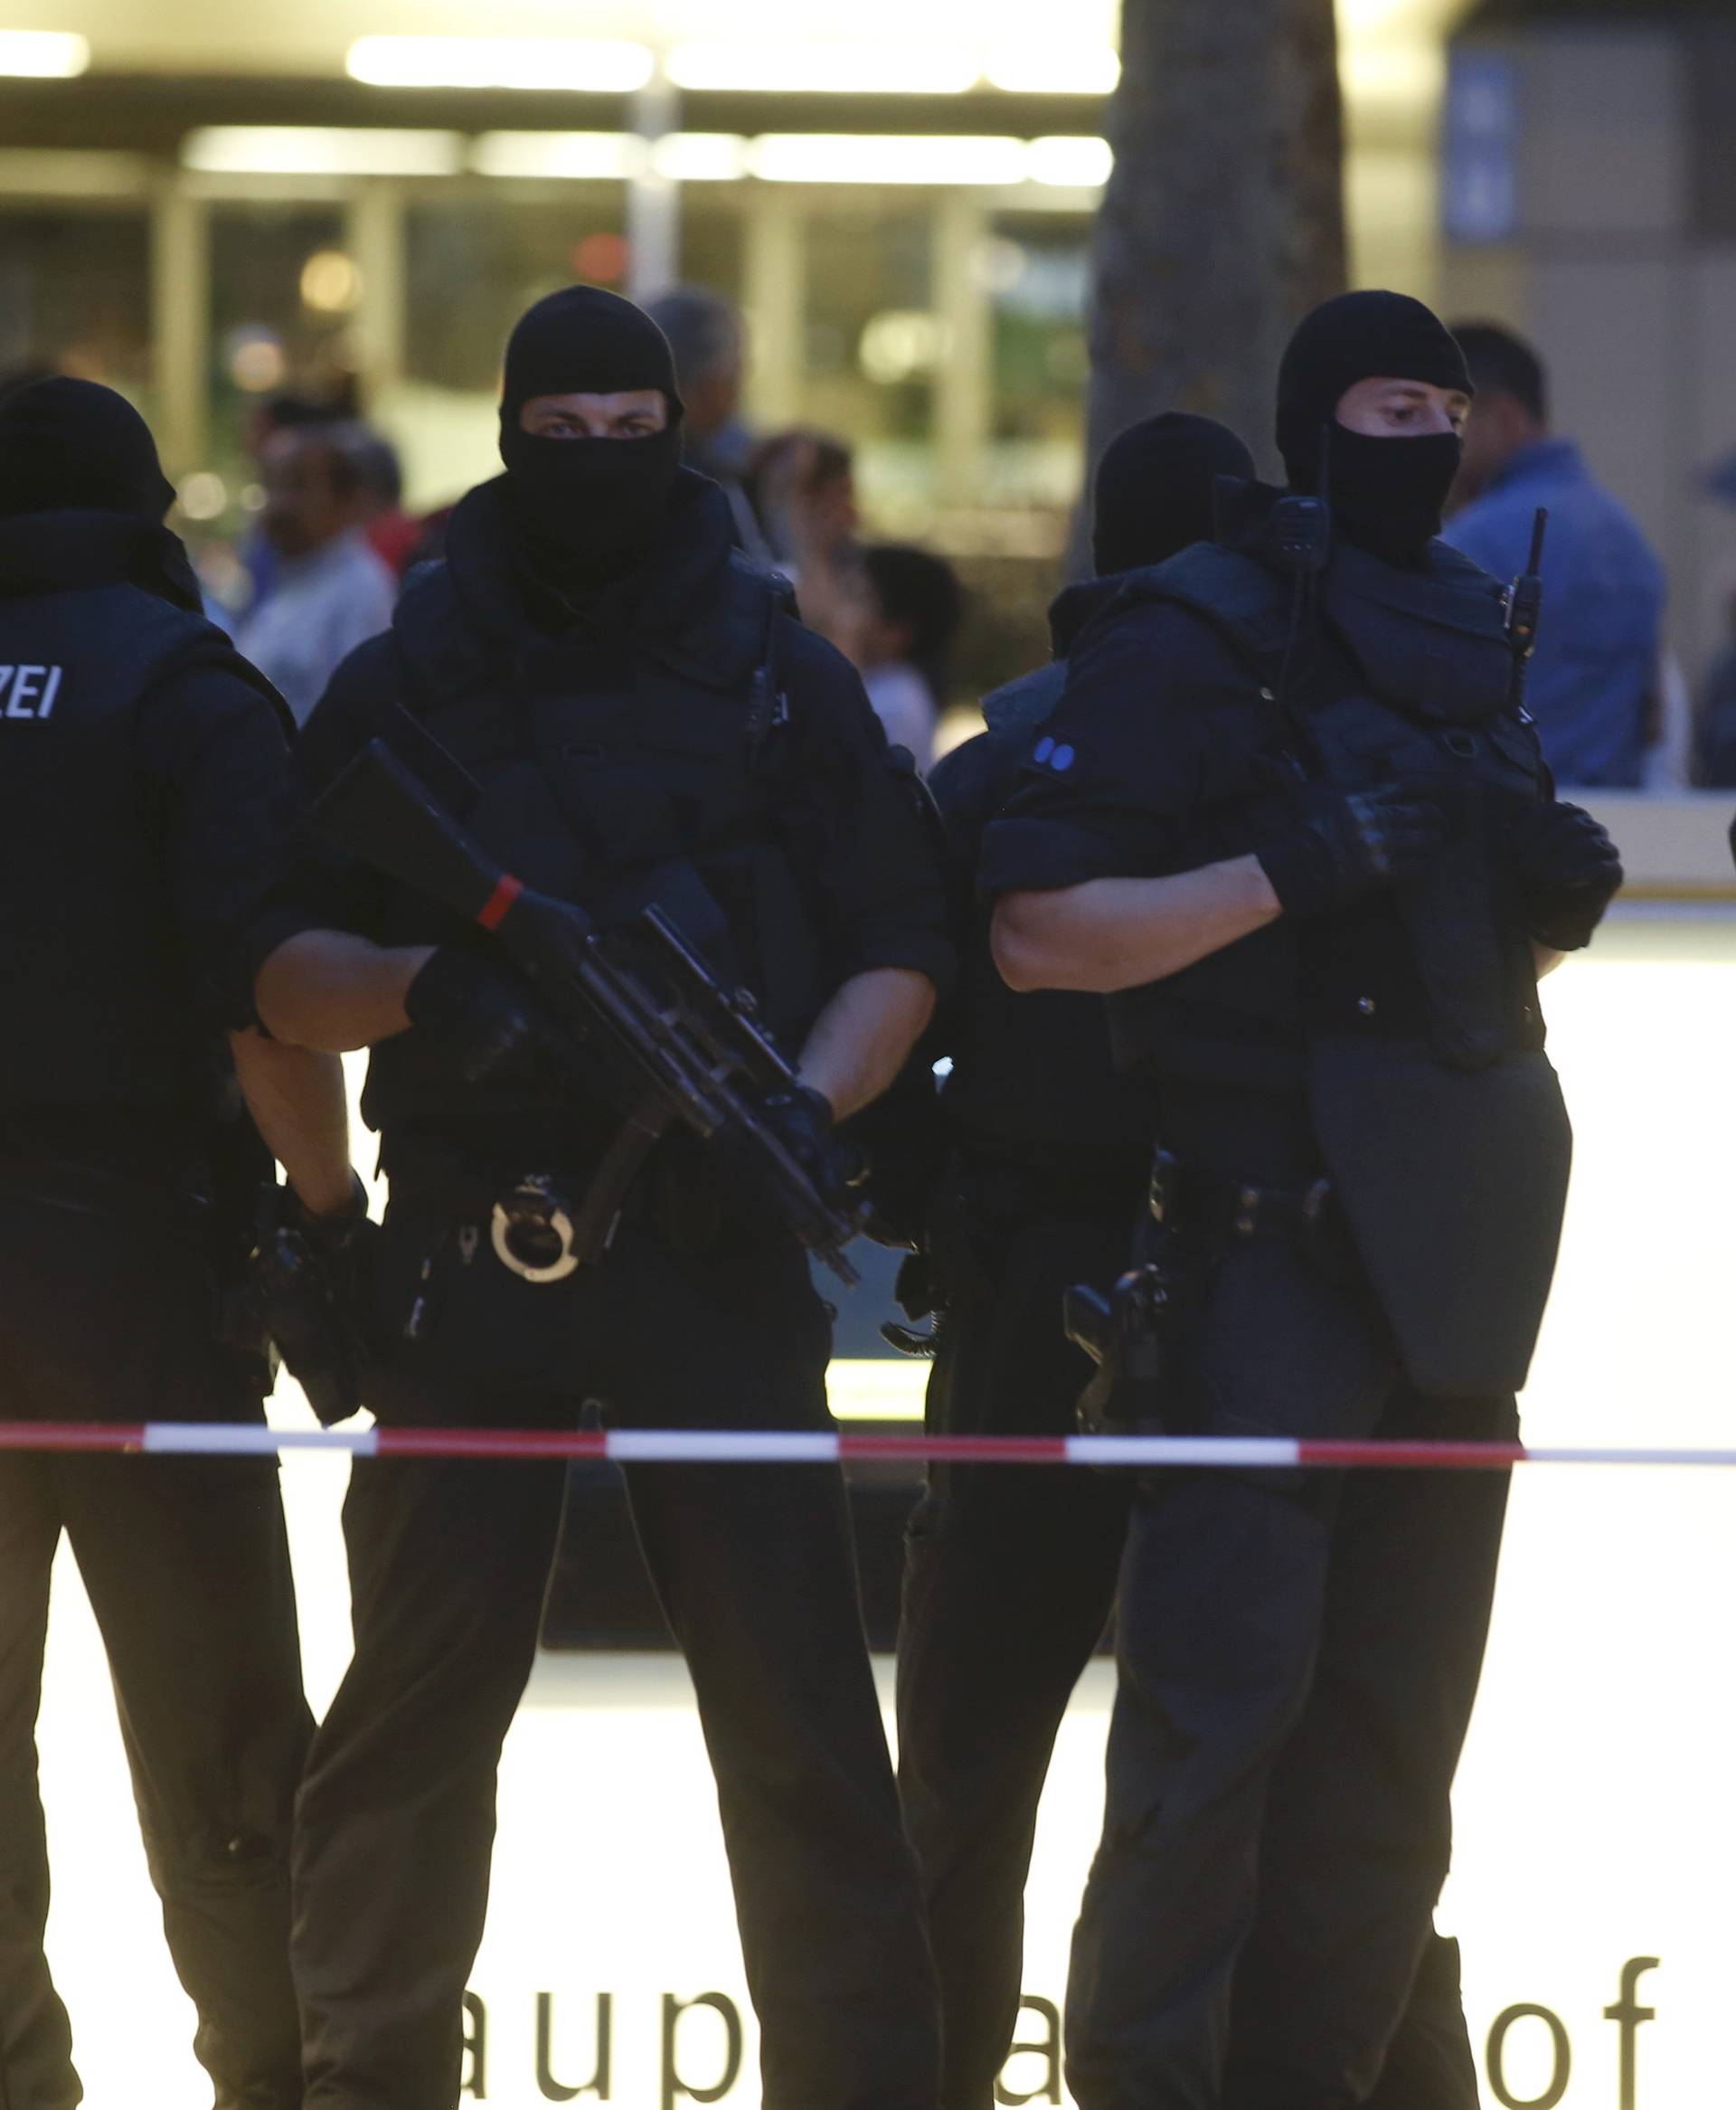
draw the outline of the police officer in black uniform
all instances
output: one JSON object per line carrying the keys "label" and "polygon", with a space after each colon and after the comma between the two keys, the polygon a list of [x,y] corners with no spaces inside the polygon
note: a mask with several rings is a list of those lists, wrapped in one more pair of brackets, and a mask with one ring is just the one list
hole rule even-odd
{"label": "police officer in black uniform", "polygon": [[[1066,693],[984,854],[997,961],[1014,987],[1109,990],[1117,1054],[1147,1093],[1160,1145],[1132,1290],[1164,1292],[1163,1317],[1139,1339],[1158,1377],[1118,1388],[1119,1415],[1178,1432],[1309,1436],[1506,1436],[1552,1273],[1566,1181],[1569,1131],[1538,1016],[1536,969],[1589,940],[1620,878],[1613,847],[1590,817],[1557,801],[1518,696],[1522,662],[1498,585],[1432,539],[1457,464],[1470,381],[1451,336],[1414,300],[1367,293],[1326,304],[1298,328],[1280,374],[1278,435],[1294,496],[1250,489],[1232,535],[1133,579],[1073,648]],[[1084,2110],[1310,2110],[1368,2100],[1412,1983],[1448,1858],[1450,1784],[1480,1665],[1505,1490],[1497,1478],[1218,1472],[1155,1478],[1135,1503],[1121,1579],[1106,1827],[1076,1935],[1069,2001],[1070,2081]]]}
{"label": "police officer in black uniform", "polygon": [[[14,393],[0,409],[0,1416],[55,1422],[260,1421],[264,1358],[225,1339],[220,1318],[250,1239],[255,1187],[270,1164],[238,1105],[235,1071],[312,1207],[341,1214],[351,1198],[341,1075],[334,1060],[269,1047],[247,1028],[266,843],[289,785],[286,714],[275,695],[204,620],[183,548],[161,524],[172,497],[146,427],[120,396],[80,380],[47,379]],[[311,1726],[302,1692],[296,1613],[274,1461],[0,1454],[0,2101],[11,2110],[63,2110],[80,2100],[66,2014],[51,1983],[42,1944],[50,1888],[34,1746],[52,1558],[63,1532],[77,1559],[108,1655],[147,1855],[175,1965],[199,2014],[195,2045],[222,2110],[290,2110],[301,2101],[297,2020],[288,1963],[288,1851],[292,1804]]]}
{"label": "police officer in black uniform", "polygon": [[[1158,563],[1211,534],[1213,478],[1251,478],[1253,459],[1234,434],[1210,420],[1171,413],[1129,429],[1107,449],[1093,482],[1093,579],[1065,589],[1051,609],[1052,661],[984,699],[986,730],[942,758],[929,781],[947,827],[949,867],[961,878],[959,984],[922,1047],[923,1064],[950,1058],[939,1104],[940,1169],[919,1226],[921,1250],[901,1281],[913,1320],[937,1309],[927,1424],[944,1435],[1069,1433],[1091,1366],[1060,1327],[1062,1294],[1073,1282],[1110,1281],[1122,1271],[1152,1152],[1151,1115],[1143,1097],[1111,1064],[1103,1002],[1095,996],[1010,991],[990,958],[987,910],[972,897],[985,828],[1007,800],[1062,694],[1072,640],[1119,591],[1119,574]],[[941,1464],[930,1470],[927,1495],[910,1523],[898,1650],[899,1788],[922,1876],[941,1991],[946,2110],[986,2110],[1014,2032],[1024,1956],[1023,1895],[1039,1802],[1060,1718],[1112,1608],[1132,1486],[1120,1476]],[[874,1150],[878,1205],[901,1150],[928,1147],[930,1091],[920,1078],[885,1106],[901,1131]]]}
{"label": "police officer in black uniform", "polygon": [[[923,1878],[941,1995],[946,2110],[987,2110],[1014,2031],[1024,1958],[1022,1897],[1043,1780],[1066,1703],[1111,1613],[1133,1487],[1128,1477],[940,1464],[910,1527],[898,1659],[899,1787]],[[1090,994],[1010,991],[992,964],[986,910],[974,900],[964,909],[959,986],[925,1041],[922,1059],[951,1058],[939,1108],[945,1159],[910,1278],[924,1303],[939,1307],[927,1422],[943,1434],[1068,1434],[1093,1366],[1057,1323],[1065,1291],[1119,1274],[1150,1170],[1154,1126],[1148,1096],[1112,1064],[1103,1002]],[[1093,487],[1094,580],[1064,590],[1051,612],[1054,658],[984,701],[987,730],[945,756],[929,781],[948,828],[950,868],[973,889],[986,827],[1017,790],[1024,766],[1061,698],[1071,642],[1123,590],[1123,578],[1212,536],[1216,479],[1250,480],[1255,465],[1241,440],[1214,421],[1172,412],[1129,428],[1105,450]],[[1387,2110],[1477,2110],[1477,2082],[1458,1995],[1456,1944],[1430,1944],[1372,2103]],[[893,1141],[920,1148],[931,1130],[920,1100],[886,1102]]]}
{"label": "police officer in black uniform", "polygon": [[[508,345],[501,421],[506,476],[469,494],[454,515],[445,562],[409,587],[393,630],[346,661],[302,737],[307,777],[317,788],[376,735],[418,767],[430,738],[481,783],[468,828],[527,881],[605,918],[650,896],[751,987],[780,1042],[799,1055],[804,1094],[783,1113],[788,1143],[828,1182],[838,1169],[829,1129],[896,1074],[951,969],[939,861],[914,791],[844,661],[792,620],[778,582],[734,552],[725,496],[679,463],[679,405],[667,343],[637,308],[596,289],[570,289],[531,309]],[[407,890],[309,859],[297,880],[307,929],[268,960],[258,988],[266,1023],[292,1042],[374,1047],[365,1102],[391,1182],[369,1403],[386,1422],[571,1425],[588,1401],[639,1424],[826,1429],[829,1322],[799,1247],[732,1167],[665,1144],[642,1171],[602,1262],[543,1283],[513,1272],[490,1238],[492,1209],[530,1174],[578,1198],[619,1125],[607,1099],[576,1097],[539,1062],[536,1004],[472,932]],[[693,1678],[718,1785],[770,2110],[933,2110],[937,2057],[932,1971],[861,1628],[842,1486],[835,1471],[646,1465],[626,1473],[640,1542]],[[459,2086],[460,1997],[483,1926],[499,1748],[530,1670],[563,1493],[560,1464],[362,1463],[346,1506],[356,1655],[315,1745],[298,1814],[297,1953],[310,2105],[452,2104]]]}

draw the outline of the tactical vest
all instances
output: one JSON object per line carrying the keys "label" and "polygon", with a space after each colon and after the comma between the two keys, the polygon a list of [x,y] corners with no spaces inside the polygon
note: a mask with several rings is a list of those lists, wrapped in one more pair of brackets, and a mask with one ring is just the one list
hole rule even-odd
{"label": "tactical vest", "polygon": [[[1105,1007],[1099,998],[1057,991],[1013,992],[993,964],[987,909],[973,901],[960,953],[958,987],[949,1007],[952,1067],[941,1098],[956,1133],[980,1151],[1115,1183],[1141,1177],[1152,1134],[1146,1096],[1111,1062]],[[1060,703],[1066,684],[1066,662],[1057,659],[994,693],[983,702],[988,730],[941,760],[929,781],[946,825],[949,855],[966,889],[974,886],[985,828],[1016,790],[1033,740]]]}
{"label": "tactical vest", "polygon": [[165,846],[151,832],[135,760],[140,708],[154,688],[181,667],[222,665],[276,697],[211,624],[139,587],[124,583],[0,598],[0,1112],[76,1105],[201,1112],[227,1061],[220,1036],[195,1023],[193,983],[176,932]]}
{"label": "tactical vest", "polygon": [[[737,555],[718,601],[684,630],[632,641],[486,633],[470,618],[444,566],[431,567],[402,597],[392,626],[406,711],[481,787],[465,824],[482,844],[533,887],[577,903],[605,922],[656,900],[720,971],[752,989],[782,1046],[797,1048],[828,993],[805,853],[818,851],[788,777],[788,703],[778,680],[777,641],[790,602],[783,581]],[[376,1128],[450,1115],[451,1085],[413,1033],[382,1043],[372,1058],[363,1112]],[[430,942],[450,934],[426,904],[401,889],[390,896],[381,936],[386,943]]]}
{"label": "tactical vest", "polygon": [[[1229,640],[1288,719],[1286,730],[1300,769],[1351,792],[1397,780],[1425,784],[1449,818],[1450,841],[1427,874],[1392,892],[1421,990],[1423,1037],[1390,1037],[1348,1005],[1341,1017],[1307,1013],[1307,1094],[1313,1127],[1360,1252],[1414,1382],[1439,1395],[1496,1393],[1523,1386],[1552,1276],[1571,1158],[1571,1132],[1555,1074],[1546,1059],[1529,940],[1510,890],[1505,839],[1511,819],[1548,793],[1549,778],[1533,727],[1515,699],[1514,665],[1495,584],[1466,558],[1435,544],[1429,574],[1407,574],[1341,544],[1323,582],[1317,620],[1351,670],[1349,680],[1302,679],[1280,700],[1281,669],[1295,646],[1288,585],[1253,558],[1203,544],[1146,576],[1142,592],[1187,607]],[[1329,950],[1335,920],[1325,919],[1310,940]]]}
{"label": "tactical vest", "polygon": [[[1502,839],[1512,818],[1543,795],[1549,780],[1533,725],[1514,699],[1514,659],[1493,582],[1467,559],[1437,544],[1431,576],[1407,574],[1341,544],[1326,579],[1318,619],[1348,661],[1353,679],[1323,683],[1305,673],[1287,700],[1300,765],[1349,792],[1398,781],[1425,785],[1448,813],[1452,839],[1425,875],[1393,891],[1422,989],[1429,1037],[1439,1060],[1467,1070],[1483,1067],[1518,1049],[1543,1046],[1529,942],[1509,893]],[[1203,544],[1147,575],[1152,596],[1175,601],[1203,617],[1243,655],[1256,677],[1276,689],[1291,641],[1291,599],[1285,582],[1252,559]],[[1363,1021],[1355,1015],[1316,1021],[1316,1028],[1363,1034]],[[1307,666],[1307,639],[1296,656]]]}

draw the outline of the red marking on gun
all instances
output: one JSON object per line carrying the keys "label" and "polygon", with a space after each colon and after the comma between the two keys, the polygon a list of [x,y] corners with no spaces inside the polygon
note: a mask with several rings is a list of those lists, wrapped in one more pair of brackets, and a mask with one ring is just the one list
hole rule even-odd
{"label": "red marking on gun", "polygon": [[496,930],[524,890],[524,883],[512,875],[504,873],[496,884],[491,895],[475,919],[481,927],[492,932]]}

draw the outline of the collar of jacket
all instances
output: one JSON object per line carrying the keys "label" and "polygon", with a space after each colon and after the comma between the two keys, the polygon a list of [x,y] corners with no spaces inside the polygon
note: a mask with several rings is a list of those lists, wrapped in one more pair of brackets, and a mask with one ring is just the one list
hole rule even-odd
{"label": "collar of jacket", "polygon": [[493,678],[558,686],[566,666],[590,683],[599,652],[653,664],[702,687],[731,692],[744,688],[768,660],[774,622],[792,605],[788,581],[731,548],[727,496],[708,478],[684,476],[676,483],[683,500],[666,539],[633,580],[620,582],[609,627],[577,624],[554,634],[532,619],[513,561],[499,481],[483,483],[453,508],[445,560],[412,571],[392,624],[401,648],[431,691],[461,690]]}
{"label": "collar of jacket", "polygon": [[[580,649],[606,639],[644,649],[669,646],[708,617],[723,591],[731,569],[732,524],[726,495],[710,479],[684,468],[677,473],[662,534],[644,562],[621,579],[583,594],[558,595],[525,577],[516,556],[506,508],[505,476],[476,487],[460,501],[451,516],[447,543],[447,563],[453,589],[470,620],[482,631],[523,644],[529,639]],[[538,618],[550,612],[563,620],[554,626]]]}
{"label": "collar of jacket", "polygon": [[1114,598],[1119,582],[1117,576],[1094,577],[1066,586],[1051,604],[1048,614],[1052,655],[1057,660],[1065,658],[1088,622]]}
{"label": "collar of jacket", "polygon": [[77,509],[0,516],[0,596],[11,597],[130,584],[191,612],[203,613],[203,597],[183,544],[166,528],[122,513]]}

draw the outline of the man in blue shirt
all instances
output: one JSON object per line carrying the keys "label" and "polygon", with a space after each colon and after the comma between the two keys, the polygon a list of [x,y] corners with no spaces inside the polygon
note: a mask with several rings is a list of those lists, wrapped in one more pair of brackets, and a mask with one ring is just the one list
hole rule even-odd
{"label": "man in blue shirt", "polygon": [[1525,570],[1535,511],[1546,506],[1550,516],[1543,563],[1544,612],[1526,699],[1558,782],[1577,787],[1637,787],[1651,740],[1665,586],[1661,563],[1626,509],[1592,478],[1577,444],[1549,431],[1545,370],[1533,347],[1496,325],[1467,325],[1454,329],[1477,389],[1446,539],[1497,578],[1512,578]]}

